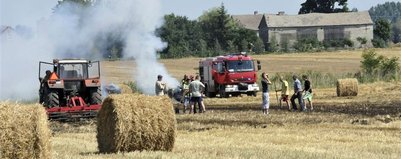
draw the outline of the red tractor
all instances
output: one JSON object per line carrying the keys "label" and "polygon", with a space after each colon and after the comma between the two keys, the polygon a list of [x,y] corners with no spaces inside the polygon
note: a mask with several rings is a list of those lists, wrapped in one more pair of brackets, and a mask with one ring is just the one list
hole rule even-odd
{"label": "red tractor", "polygon": [[100,69],[100,65],[98,61],[92,61],[77,59],[65,59],[61,60],[55,59],[52,63],[39,61],[39,76],[40,86],[39,93],[40,103],[45,106],[50,120],[68,120],[80,118],[88,118],[95,117],[101,106],[102,99],[101,94]]}
{"label": "red tractor", "polygon": [[238,54],[233,54],[222,56],[215,57],[211,57],[203,59],[199,62],[199,74],[201,78],[201,82],[205,84],[205,90],[206,96],[211,97],[215,97],[218,93],[221,98],[229,97],[229,95],[236,96],[242,94],[246,94],[250,96],[255,96],[259,90],[257,83],[257,71],[261,69],[260,61],[257,61],[257,69],[253,58],[244,53],[240,53]]}

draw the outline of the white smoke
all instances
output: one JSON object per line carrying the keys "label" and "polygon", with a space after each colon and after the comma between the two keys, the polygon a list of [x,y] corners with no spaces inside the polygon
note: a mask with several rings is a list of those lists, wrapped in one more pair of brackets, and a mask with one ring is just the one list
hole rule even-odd
{"label": "white smoke", "polygon": [[49,18],[38,20],[37,26],[30,28],[35,28],[31,36],[28,37],[15,34],[10,38],[5,39],[2,34],[1,38],[0,91],[0,99],[28,100],[37,98],[39,86],[38,73],[38,61],[50,61],[55,58],[84,58],[97,59],[102,56],[101,52],[105,50],[93,50],[98,46],[106,45],[108,41],[101,37],[105,34],[111,34],[122,39],[125,45],[124,52],[124,57],[134,57],[137,66],[133,76],[141,90],[148,94],[154,94],[154,83],[158,74],[163,75],[166,82],[173,87],[179,84],[177,80],[170,76],[164,66],[157,62],[156,50],[160,50],[166,46],[159,38],[155,36],[155,29],[162,24],[162,17],[159,0],[150,0],[146,1],[136,0],[105,0],[99,1],[94,6],[76,13],[77,5],[72,3],[64,5],[55,12]]}

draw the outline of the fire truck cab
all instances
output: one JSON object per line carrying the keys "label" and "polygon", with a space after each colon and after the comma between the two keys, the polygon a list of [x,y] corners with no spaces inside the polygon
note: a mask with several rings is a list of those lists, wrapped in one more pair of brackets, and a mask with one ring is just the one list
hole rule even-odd
{"label": "fire truck cab", "polygon": [[255,66],[255,61],[249,56],[245,53],[241,53],[239,54],[233,54],[222,56],[215,57],[211,57],[203,59],[199,62],[199,74],[201,78],[201,82],[205,84],[205,90],[206,96],[210,97],[214,97],[218,94],[220,97],[225,98],[231,96],[237,96],[241,94],[244,94],[256,96],[259,89],[257,82],[257,71],[261,69],[260,61],[257,61],[257,69]]}

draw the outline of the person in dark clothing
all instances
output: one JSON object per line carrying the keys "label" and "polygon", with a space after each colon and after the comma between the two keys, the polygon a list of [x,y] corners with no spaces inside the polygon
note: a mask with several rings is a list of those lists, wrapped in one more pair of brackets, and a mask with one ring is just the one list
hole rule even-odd
{"label": "person in dark clothing", "polygon": [[[303,103],[307,103],[304,101],[307,99],[310,106],[310,110],[313,110],[312,95],[313,97],[312,92],[312,88],[311,83],[307,76],[305,75],[302,76],[302,77],[304,81],[304,91],[303,89],[304,94],[303,99]],[[306,109],[306,104],[305,107]]]}
{"label": "person in dark clothing", "polygon": [[298,102],[301,108],[301,111],[306,111],[306,110],[303,103],[302,94],[302,86],[300,81],[299,81],[297,76],[295,75],[293,75],[294,85],[294,93],[291,98],[291,103],[293,107],[294,112],[295,111],[297,110],[297,106],[295,102],[295,99],[298,99]]}
{"label": "person in dark clothing", "polygon": [[268,76],[264,71],[261,76],[262,76],[261,85],[262,83],[262,110],[263,114],[269,115],[268,114],[270,113],[268,112],[269,106],[269,86],[271,83],[271,82],[268,77]]}
{"label": "person in dark clothing", "polygon": [[45,100],[47,96],[48,92],[48,87],[47,83],[51,75],[51,71],[50,70],[46,70],[46,72],[44,73],[46,73],[44,77],[40,79],[40,86],[39,91],[41,95],[40,96],[40,103],[43,103]]}

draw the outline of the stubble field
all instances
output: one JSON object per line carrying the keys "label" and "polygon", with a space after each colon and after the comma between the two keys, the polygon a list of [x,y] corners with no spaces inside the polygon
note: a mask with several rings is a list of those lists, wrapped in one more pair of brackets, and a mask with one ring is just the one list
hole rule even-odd
{"label": "stubble field", "polygon": [[[336,97],[335,88],[314,88],[314,104],[315,110],[311,112],[290,112],[278,106],[276,99],[275,92],[270,92],[271,110],[268,116],[262,114],[260,110],[261,97],[242,97],[204,99],[208,110],[203,114],[177,114],[177,136],[174,150],[170,152],[135,152],[115,154],[98,154],[96,138],[96,120],[73,123],[65,123],[51,122],[52,134],[53,158],[385,158],[401,158],[401,82],[379,82],[360,85],[358,97]],[[362,50],[346,51],[319,53],[272,55],[259,55],[253,56],[262,61],[262,70],[270,73],[293,72],[312,70],[324,72],[342,73],[355,72],[359,70]],[[107,82],[119,83],[132,80],[132,73],[135,67],[132,61],[106,61],[102,63],[103,74],[108,77]],[[172,60],[161,60],[173,76],[179,79],[185,74],[195,74],[199,58],[187,58]],[[401,57],[401,48],[377,50],[379,54]]]}

